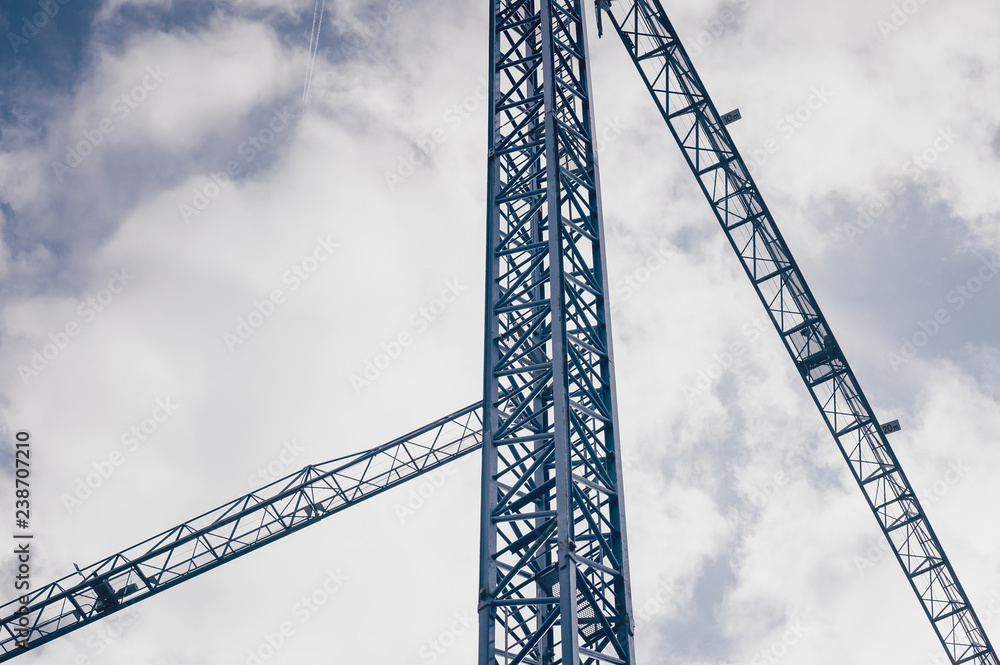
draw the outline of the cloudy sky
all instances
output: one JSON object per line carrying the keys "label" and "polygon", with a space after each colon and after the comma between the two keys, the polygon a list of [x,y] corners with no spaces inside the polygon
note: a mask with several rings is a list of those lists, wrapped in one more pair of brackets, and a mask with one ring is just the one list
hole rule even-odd
{"label": "cloudy sky", "polygon": [[[35,582],[49,582],[303,466],[377,445],[481,398],[488,4],[430,0],[197,0],[56,0],[45,17],[36,0],[11,0],[0,9],[0,430],[0,466],[9,487],[14,432],[31,430]],[[666,7],[720,111],[739,108],[743,119],[729,127],[880,418],[902,423],[892,442],[988,631],[1000,637],[1000,533],[991,516],[1000,461],[1000,274],[1000,11],[992,1],[671,0]],[[940,662],[942,651],[828,433],[620,43],[611,35],[591,43],[612,297],[639,662],[703,664]],[[24,663],[241,665],[264,653],[267,663],[468,663],[474,661],[480,458],[457,462],[413,513],[403,511],[416,488],[405,486],[140,604],[134,614],[98,623],[21,657]],[[363,371],[402,334],[409,342],[384,369]],[[13,497],[3,492],[0,534],[12,530]],[[307,612],[300,601],[325,586],[337,590]],[[14,597],[5,545],[1,600]],[[83,480],[101,468],[107,473],[89,489]]]}

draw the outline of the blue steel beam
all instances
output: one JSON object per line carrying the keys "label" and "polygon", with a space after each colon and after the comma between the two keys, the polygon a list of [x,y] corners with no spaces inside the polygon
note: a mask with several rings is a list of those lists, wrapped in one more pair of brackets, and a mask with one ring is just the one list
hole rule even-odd
{"label": "blue steel beam", "polygon": [[488,172],[486,320],[484,390],[484,430],[479,613],[479,665],[635,663],[613,363],[603,234],[585,30],[580,0],[493,0],[490,45],[491,92]]}
{"label": "blue steel beam", "polygon": [[952,663],[999,664],[995,652],[872,409],[736,147],[658,0],[598,0],[598,7],[608,13],[619,35],[720,223],[848,465],[867,502]]}
{"label": "blue steel beam", "polygon": [[13,658],[65,634],[103,618],[376,495],[477,450],[482,445],[481,403],[476,403],[375,449],[305,468],[154,537],[29,593],[23,614],[19,598],[0,607],[0,663]]}

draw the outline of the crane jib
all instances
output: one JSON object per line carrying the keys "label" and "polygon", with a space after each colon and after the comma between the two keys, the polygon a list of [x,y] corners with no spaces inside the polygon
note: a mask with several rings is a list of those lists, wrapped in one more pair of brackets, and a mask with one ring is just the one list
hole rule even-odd
{"label": "crane jib", "polygon": [[898,420],[881,426],[781,235],[747,167],[726,128],[727,119],[719,114],[658,0],[615,0],[597,4],[609,17],[721,225],[841,451],[952,664],[999,665],[996,654],[914,492],[885,436],[899,429]]}
{"label": "crane jib", "polygon": [[481,403],[473,404],[374,449],[307,467],[112,556],[0,606],[0,663],[123,609],[312,524],[346,508],[463,457],[480,448],[482,436]]}

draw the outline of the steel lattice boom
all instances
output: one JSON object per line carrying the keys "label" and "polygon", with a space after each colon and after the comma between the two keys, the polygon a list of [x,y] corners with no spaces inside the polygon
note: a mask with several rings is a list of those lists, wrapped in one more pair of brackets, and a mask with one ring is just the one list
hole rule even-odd
{"label": "steel lattice boom", "polygon": [[485,347],[482,532],[479,664],[634,663],[631,609],[609,321],[606,272],[585,31],[580,0],[493,0],[490,50],[491,88],[487,218],[487,321]]}
{"label": "steel lattice boom", "polygon": [[0,607],[0,663],[274,541],[373,496],[477,450],[482,440],[481,404],[476,403],[375,449],[316,465],[312,465],[66,577],[31,592],[28,603],[26,648],[16,645],[21,639],[17,600]]}
{"label": "steel lattice boom", "polygon": [[997,657],[946,555],[856,379],[718,113],[658,0],[604,0],[601,5],[609,13],[616,29],[707,198],[840,449],[952,663],[998,664]]}

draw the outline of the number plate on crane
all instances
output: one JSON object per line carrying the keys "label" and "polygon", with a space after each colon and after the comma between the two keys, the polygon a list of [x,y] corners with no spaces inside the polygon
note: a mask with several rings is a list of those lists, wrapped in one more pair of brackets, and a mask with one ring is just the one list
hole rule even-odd
{"label": "number plate on crane", "polygon": [[741,115],[738,108],[726,113],[721,115],[721,119],[724,125],[727,125],[741,119]]}

